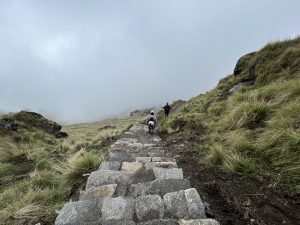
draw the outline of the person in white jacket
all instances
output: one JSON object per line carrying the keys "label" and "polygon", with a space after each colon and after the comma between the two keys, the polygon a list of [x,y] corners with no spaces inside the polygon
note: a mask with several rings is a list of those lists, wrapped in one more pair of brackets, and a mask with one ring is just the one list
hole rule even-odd
{"label": "person in white jacket", "polygon": [[149,128],[149,133],[152,134],[154,130],[157,123],[157,119],[153,110],[152,109],[150,115],[148,115],[146,119],[146,123]]}
{"label": "person in white jacket", "polygon": [[155,125],[157,124],[157,117],[155,115],[154,110],[151,110],[150,116],[149,114],[146,119],[146,124],[149,125],[149,122],[152,121],[156,124]]}

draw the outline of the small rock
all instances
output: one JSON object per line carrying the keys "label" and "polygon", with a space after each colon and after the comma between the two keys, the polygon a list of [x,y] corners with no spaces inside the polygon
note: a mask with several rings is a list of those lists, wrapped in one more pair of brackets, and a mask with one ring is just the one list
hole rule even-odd
{"label": "small rock", "polygon": [[54,137],[62,139],[63,138],[68,138],[68,134],[65,132],[60,131],[54,135],[56,136]]}
{"label": "small rock", "polygon": [[213,212],[212,211],[210,207],[210,204],[206,202],[203,202],[205,209],[205,213],[208,218],[214,218],[215,217]]}

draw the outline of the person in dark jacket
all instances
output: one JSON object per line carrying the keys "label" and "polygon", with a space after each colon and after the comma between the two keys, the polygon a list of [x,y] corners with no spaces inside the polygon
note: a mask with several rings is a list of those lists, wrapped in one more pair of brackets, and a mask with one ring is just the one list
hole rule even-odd
{"label": "person in dark jacket", "polygon": [[165,113],[165,117],[168,117],[169,113],[171,109],[170,105],[167,103],[166,104],[163,108]]}

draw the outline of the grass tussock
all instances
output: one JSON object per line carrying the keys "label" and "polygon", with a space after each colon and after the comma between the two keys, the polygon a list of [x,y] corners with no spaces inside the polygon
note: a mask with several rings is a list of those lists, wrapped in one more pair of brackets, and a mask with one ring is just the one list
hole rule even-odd
{"label": "grass tussock", "polygon": [[[106,146],[117,136],[127,129],[135,122],[140,119],[136,117],[121,119],[114,119],[97,122],[89,124],[79,124],[62,127],[69,134],[69,138],[61,140],[57,139],[51,134],[35,127],[29,125],[24,122],[29,119],[21,117],[22,121],[17,121],[19,125],[18,132],[12,132],[8,135],[0,136],[0,224],[11,225],[16,224],[23,225],[33,225],[39,222],[52,225],[56,215],[55,211],[59,210],[72,194],[78,192],[85,181],[83,175],[85,173],[89,173],[96,169],[104,158],[106,153]],[[110,129],[104,129],[102,128],[110,124]]]}
{"label": "grass tussock", "polygon": [[[238,61],[235,71],[235,75],[230,75],[220,81],[216,88],[189,100],[180,111],[175,113],[161,123],[159,129],[163,132],[169,134],[168,140],[187,140],[189,136],[198,145],[200,161],[209,166],[218,166],[227,172],[236,172],[248,174],[264,174],[272,177],[274,183],[283,187],[291,194],[300,193],[300,113],[300,37],[296,39],[273,43],[267,45],[259,51],[245,55]],[[254,84],[243,88],[232,94],[228,92],[233,86],[244,80],[252,80]]]}

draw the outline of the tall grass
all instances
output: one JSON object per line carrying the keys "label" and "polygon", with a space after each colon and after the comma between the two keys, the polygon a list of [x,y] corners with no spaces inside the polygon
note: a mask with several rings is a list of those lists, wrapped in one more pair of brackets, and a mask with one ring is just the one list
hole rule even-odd
{"label": "tall grass", "polygon": [[[200,161],[209,166],[218,166],[227,172],[238,172],[248,174],[255,174],[260,173],[269,175],[273,178],[273,182],[287,189],[291,194],[300,192],[300,82],[300,37],[293,40],[271,43],[260,50],[242,57],[240,61],[240,75],[230,75],[220,81],[216,88],[189,100],[180,112],[175,113],[161,123],[160,130],[171,135],[168,140],[187,140],[191,135],[199,148]],[[254,79],[254,85],[246,87],[231,95],[227,91],[244,79]]]}
{"label": "tall grass", "polygon": [[[105,156],[106,147],[112,139],[120,134],[140,118],[134,117],[130,118],[106,120],[89,124],[82,124],[72,125],[62,128],[69,134],[69,138],[65,140],[57,140],[54,136],[20,122],[19,133],[13,133],[9,136],[0,137],[0,224],[10,225],[11,224],[35,224],[39,222],[52,224],[56,216],[55,212],[61,208],[65,201],[68,201],[70,196],[79,191],[85,181],[83,175],[85,173],[89,173],[97,168]],[[112,125],[113,129],[98,129],[108,124]]]}

